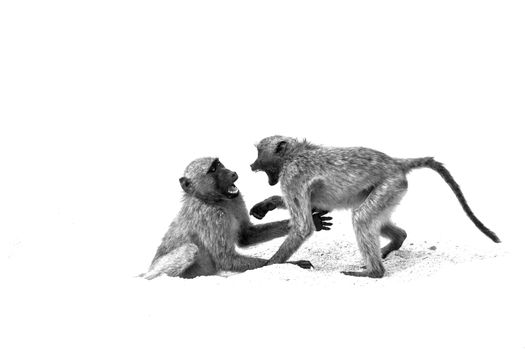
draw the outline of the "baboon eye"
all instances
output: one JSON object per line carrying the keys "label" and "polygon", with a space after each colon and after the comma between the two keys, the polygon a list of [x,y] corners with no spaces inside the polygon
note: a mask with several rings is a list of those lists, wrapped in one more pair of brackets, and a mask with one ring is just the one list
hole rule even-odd
{"label": "baboon eye", "polygon": [[223,165],[217,160],[218,161],[213,162],[208,171],[208,173],[213,173],[218,169],[216,168]]}
{"label": "baboon eye", "polygon": [[282,141],[280,142],[279,142],[275,150],[275,153],[279,153],[284,150],[284,149],[286,146],[286,141]]}

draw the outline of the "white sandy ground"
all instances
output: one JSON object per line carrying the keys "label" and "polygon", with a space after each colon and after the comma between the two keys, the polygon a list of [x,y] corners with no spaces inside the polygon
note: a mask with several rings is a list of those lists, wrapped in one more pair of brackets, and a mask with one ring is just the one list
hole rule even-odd
{"label": "white sandy ground", "polygon": [[[354,278],[342,275],[338,271],[359,268],[361,261],[351,229],[344,223],[345,213],[334,213],[334,230],[314,234],[292,258],[309,259],[316,267],[312,270],[304,270],[292,265],[275,265],[239,274],[226,273],[222,276],[202,277],[191,280],[163,277],[151,281],[99,271],[99,275],[78,275],[66,264],[63,271],[48,271],[42,255],[42,266],[31,257],[16,252],[7,259],[9,269],[4,273],[1,302],[2,334],[0,347],[4,349],[136,349],[167,347],[177,349],[206,348],[279,349],[285,347],[301,349],[370,349],[380,348],[403,349],[524,349],[524,293],[521,255],[513,242],[493,244],[473,227],[464,232],[410,235],[400,251],[394,253],[384,262],[388,273],[383,279]],[[245,254],[269,257],[283,240],[278,240],[245,250]]]}

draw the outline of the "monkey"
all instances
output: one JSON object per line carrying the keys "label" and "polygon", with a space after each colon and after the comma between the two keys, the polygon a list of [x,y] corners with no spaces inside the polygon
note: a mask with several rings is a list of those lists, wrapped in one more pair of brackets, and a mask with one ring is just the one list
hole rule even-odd
{"label": "monkey", "polygon": [[[393,251],[400,249],[407,236],[406,231],[392,223],[390,216],[406,192],[408,187],[406,176],[412,169],[429,168],[437,172],[451,188],[466,214],[480,231],[497,243],[501,242],[498,236],[484,225],[472,212],[458,184],[442,163],[435,161],[433,157],[415,158],[393,158],[381,152],[372,149],[361,147],[336,148],[317,145],[304,140],[281,136],[273,136],[262,139],[256,146],[258,153],[256,161],[250,166],[253,171],[265,171],[269,185],[273,186],[280,182],[283,198],[283,202],[259,203],[251,210],[256,218],[262,218],[268,210],[272,210],[276,207],[285,207],[289,209],[291,226],[289,234],[279,249],[269,260],[269,264],[285,262],[313,232],[313,223],[309,214],[312,207],[327,212],[337,209],[352,209],[352,221],[358,246],[365,263],[365,269],[361,271],[343,271],[345,275],[378,278],[384,277],[385,271],[382,261]],[[389,239],[389,243],[380,249],[379,236]]]}
{"label": "monkey", "polygon": [[[250,221],[246,206],[238,188],[234,184],[239,177],[236,173],[228,169],[216,158],[207,157],[196,159],[188,165],[183,176],[179,180],[183,193],[182,206],[178,215],[171,224],[156,252],[148,272],[138,276],[148,279],[152,279],[163,274],[185,278],[193,278],[199,276],[215,275],[220,271],[228,271],[241,272],[267,265],[267,260],[243,255],[236,252],[236,246],[244,247],[268,241],[288,234],[288,220],[279,221],[260,225],[253,225]],[[312,219],[317,230],[329,230],[331,217],[323,216],[327,213],[312,213]],[[303,268],[313,268],[312,264],[305,260],[289,262]],[[273,196],[262,202],[271,207],[273,202],[283,201],[277,196]]]}

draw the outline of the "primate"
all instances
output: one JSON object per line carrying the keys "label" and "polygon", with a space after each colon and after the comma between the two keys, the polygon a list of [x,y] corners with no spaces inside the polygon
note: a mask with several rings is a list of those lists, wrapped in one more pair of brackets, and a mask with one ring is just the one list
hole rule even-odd
{"label": "primate", "polygon": [[[286,235],[289,230],[287,220],[258,225],[251,225],[246,207],[238,189],[234,184],[238,177],[236,173],[225,168],[217,158],[200,158],[190,163],[179,181],[184,193],[182,208],[165,235],[151,264],[149,271],[140,276],[148,279],[152,279],[162,274],[187,278],[215,274],[221,270],[240,272],[261,267],[267,264],[267,260],[243,255],[236,252],[236,246],[247,246],[263,242]],[[312,221],[317,230],[328,230],[332,224],[328,221],[332,219],[323,215],[327,213],[312,213]],[[312,264],[308,260],[289,262],[304,268],[311,268]],[[266,206],[275,201],[280,201],[279,197],[275,196],[264,201]]]}
{"label": "primate", "polygon": [[[381,259],[386,257],[389,253],[400,248],[406,237],[406,232],[392,223],[390,219],[392,212],[407,190],[406,174],[413,169],[427,167],[439,173],[455,194],[467,215],[481,231],[496,243],[500,242],[499,238],[476,217],[468,205],[459,186],[445,167],[431,157],[408,159],[392,158],[381,152],[361,147],[349,148],[337,148],[325,147],[288,137],[272,136],[262,140],[257,144],[258,157],[251,167],[253,171],[265,171],[268,177],[268,182],[272,186],[280,182],[283,195],[283,202],[271,205],[259,204],[251,210],[260,218],[273,208],[286,206],[290,212],[291,229],[289,235],[268,263],[281,263],[287,260],[313,231],[313,222],[310,214],[312,209],[327,211],[338,209],[353,209],[353,225],[360,251],[365,261],[366,267],[365,271],[356,271],[342,272],[348,275],[381,278],[385,271]],[[387,238],[391,241],[380,250],[379,235]]]}

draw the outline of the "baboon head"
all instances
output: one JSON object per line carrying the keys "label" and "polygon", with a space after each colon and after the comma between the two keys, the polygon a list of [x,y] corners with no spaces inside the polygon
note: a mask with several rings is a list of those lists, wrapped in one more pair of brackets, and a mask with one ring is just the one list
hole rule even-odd
{"label": "baboon head", "polygon": [[287,155],[289,155],[297,141],[297,140],[289,137],[279,136],[273,136],[262,139],[256,146],[259,155],[258,156],[255,162],[251,166],[252,171],[263,171],[267,173],[269,185],[272,186],[278,183],[280,174]]}
{"label": "baboon head", "polygon": [[233,199],[239,195],[239,190],[234,184],[238,177],[236,173],[224,167],[218,158],[213,158],[208,157],[197,159],[190,163],[184,172],[184,176],[179,179],[182,189],[188,194],[202,199],[208,201],[218,201],[226,199]]}

